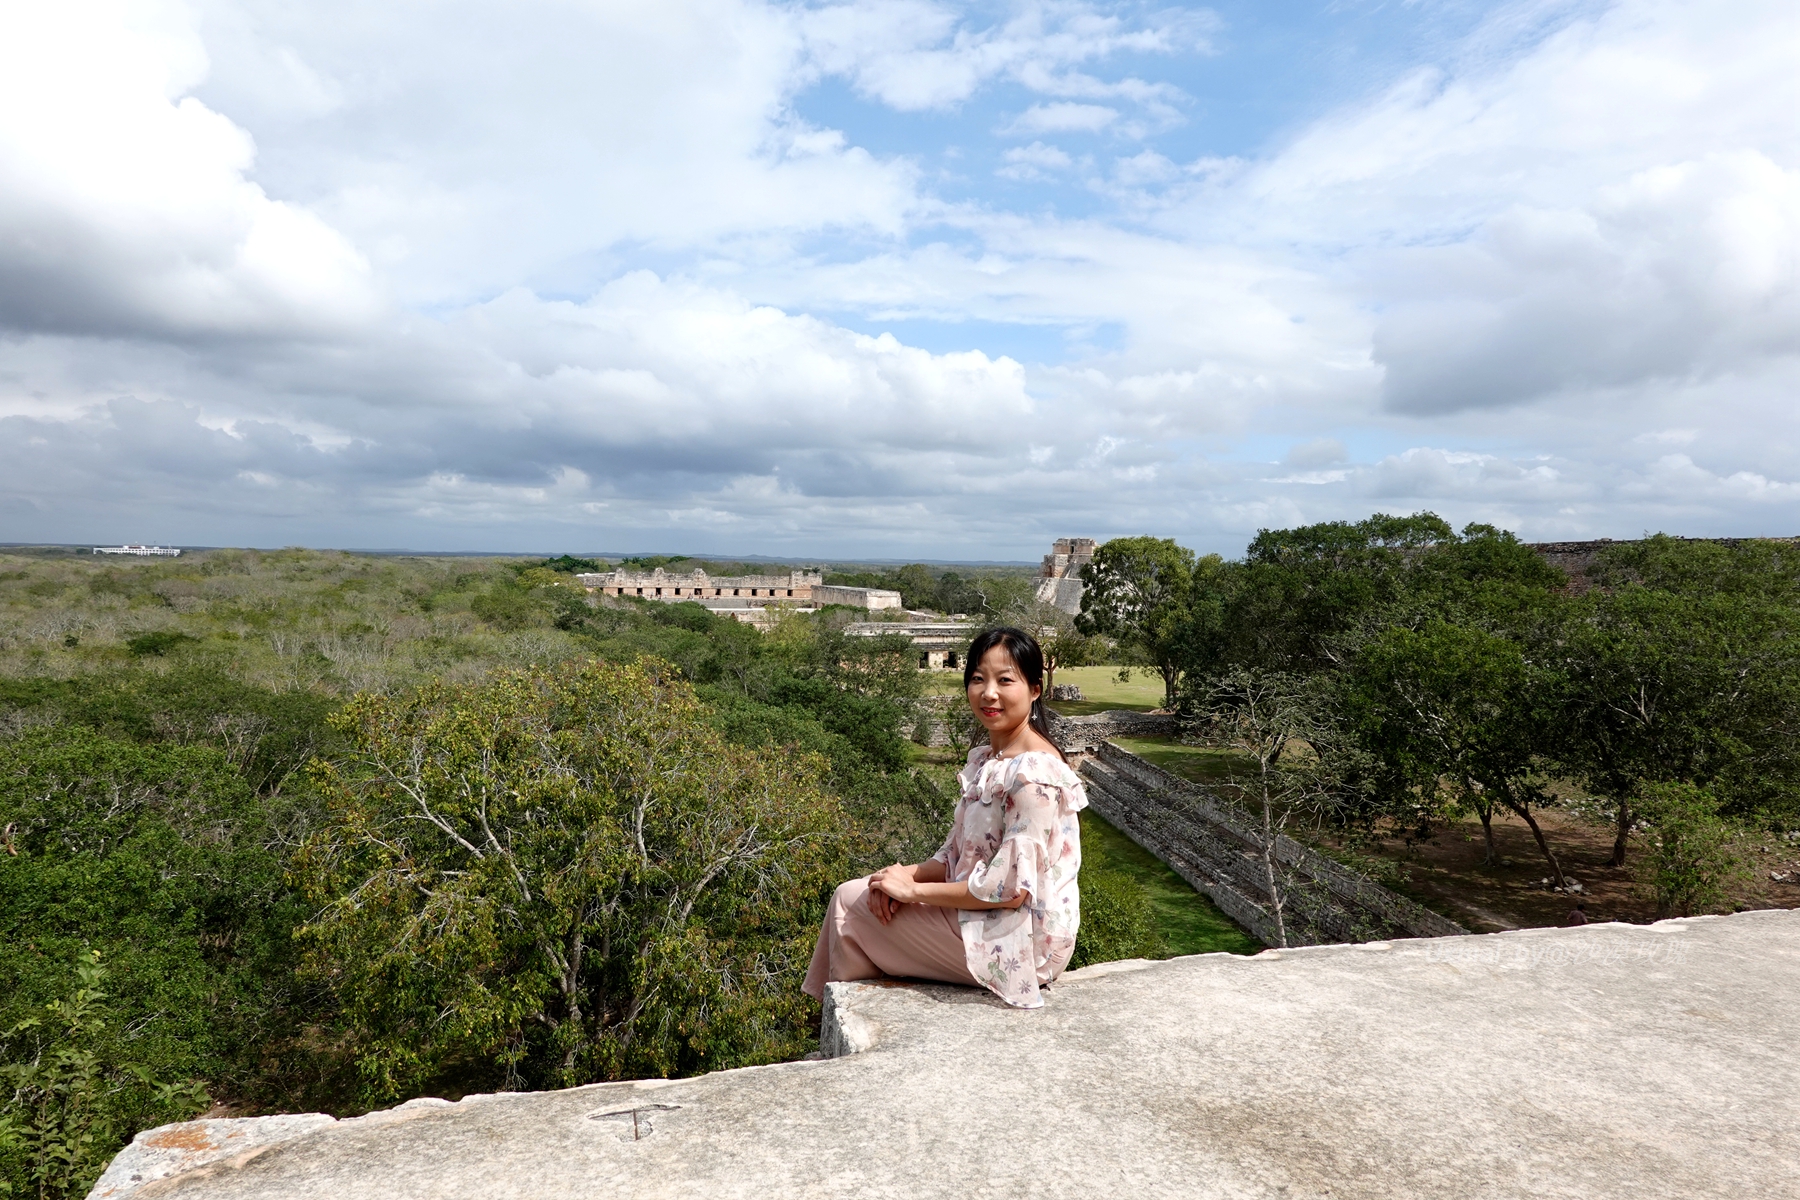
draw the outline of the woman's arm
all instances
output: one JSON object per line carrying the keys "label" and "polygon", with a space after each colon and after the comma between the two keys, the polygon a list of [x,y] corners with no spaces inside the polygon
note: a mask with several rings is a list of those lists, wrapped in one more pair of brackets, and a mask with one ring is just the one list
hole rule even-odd
{"label": "woman's arm", "polygon": [[1014,909],[1021,906],[1029,896],[1023,891],[1009,901],[997,903],[982,900],[971,895],[966,882],[945,882],[945,864],[936,859],[912,866],[896,864],[876,872],[870,879],[871,904],[884,922],[890,919],[893,911],[875,901],[878,894],[898,904],[920,903],[938,907],[973,910]]}
{"label": "woman's arm", "polygon": [[918,864],[911,865],[895,864],[876,873],[871,879],[871,885],[866,894],[866,904],[884,925],[890,921],[902,902],[896,899],[881,887],[875,886],[875,877],[883,877],[891,882],[902,872],[908,872],[914,881],[922,883],[935,883],[944,881],[948,866],[942,861],[934,858]]}

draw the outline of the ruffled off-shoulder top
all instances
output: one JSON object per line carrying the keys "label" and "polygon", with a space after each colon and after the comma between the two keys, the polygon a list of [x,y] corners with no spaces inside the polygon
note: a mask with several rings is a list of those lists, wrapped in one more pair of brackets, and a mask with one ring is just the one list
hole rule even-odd
{"label": "ruffled off-shoulder top", "polygon": [[962,793],[947,840],[933,858],[944,863],[949,882],[967,881],[971,895],[990,902],[1008,902],[1023,892],[1030,897],[1018,909],[960,910],[959,919],[969,968],[975,978],[1014,1007],[1041,1007],[1042,991],[1068,965],[1081,918],[1077,880],[1081,855],[1077,813],[1088,804],[1080,778],[1054,753],[1037,750],[1002,760],[988,746],[973,748],[959,777]]}

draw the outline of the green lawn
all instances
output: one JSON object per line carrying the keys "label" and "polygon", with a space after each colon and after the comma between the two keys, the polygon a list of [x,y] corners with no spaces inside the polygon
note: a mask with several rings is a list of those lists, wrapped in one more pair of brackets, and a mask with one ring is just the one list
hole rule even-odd
{"label": "green lawn", "polygon": [[1054,709],[1064,717],[1083,716],[1111,710],[1149,711],[1161,707],[1164,697],[1162,680],[1155,672],[1133,668],[1130,682],[1121,684],[1116,679],[1119,668],[1114,666],[1063,668],[1055,672],[1055,685],[1079,685],[1085,698],[1080,702],[1053,702]]}
{"label": "green lawn", "polygon": [[1217,952],[1255,954],[1265,946],[1232,923],[1203,893],[1199,893],[1156,858],[1089,808],[1080,813],[1083,864],[1118,871],[1134,876],[1150,893],[1158,930],[1173,956]]}
{"label": "green lawn", "polygon": [[1186,745],[1163,739],[1117,738],[1115,744],[1170,773],[1203,785],[1218,785],[1255,774],[1255,759],[1239,751],[1212,747]]}

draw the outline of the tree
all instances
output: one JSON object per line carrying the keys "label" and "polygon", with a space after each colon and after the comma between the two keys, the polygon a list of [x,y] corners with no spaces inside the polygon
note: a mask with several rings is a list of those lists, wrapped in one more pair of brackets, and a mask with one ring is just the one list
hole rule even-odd
{"label": "tree", "polygon": [[[286,881],[284,844],[304,825],[308,809],[294,789],[258,799],[220,751],[209,746],[141,745],[67,725],[0,741],[0,1030],[18,1025],[70,994],[68,962],[102,953],[108,970],[104,1024],[83,1024],[80,1042],[106,1073],[132,1062],[167,1078],[203,1077],[236,1097],[246,1094],[292,1024],[291,930],[301,917],[301,903]],[[123,1137],[161,1109],[118,1107],[132,1099],[128,1091],[106,1101]],[[52,1027],[38,1023],[32,1040]]]}
{"label": "tree", "polygon": [[481,685],[434,684],[400,697],[360,696],[346,706],[340,722],[354,750],[317,774],[330,808],[327,823],[302,851],[300,871],[321,912],[305,931],[311,974],[334,990],[370,1098],[391,1099],[439,1079],[502,1087],[566,1085],[633,1075],[664,1075],[778,1059],[798,1051],[809,1032],[797,984],[825,893],[842,870],[844,814],[819,785],[824,763],[813,755],[755,753],[726,743],[712,730],[692,691],[664,664],[647,659],[627,668],[591,663],[499,674]]}
{"label": "tree", "polygon": [[162,1082],[150,1068],[118,1059],[116,1039],[108,1034],[110,1008],[101,953],[90,949],[75,956],[76,985],[67,993],[0,1035],[0,1087],[8,1093],[0,1103],[0,1196],[30,1192],[42,1200],[72,1200],[85,1195],[135,1127],[190,1118],[211,1103],[203,1087],[194,1081]]}
{"label": "tree", "polygon": [[1795,781],[1796,700],[1800,698],[1800,673],[1796,661],[1796,611],[1787,604],[1731,595],[1685,595],[1630,583],[1612,592],[1595,591],[1568,605],[1549,649],[1569,682],[1567,708],[1561,721],[1558,754],[1566,769],[1612,805],[1615,836],[1611,866],[1623,866],[1639,796],[1652,784],[1687,781],[1708,786],[1722,800],[1737,800],[1740,811],[1790,807]]}
{"label": "tree", "polygon": [[1209,694],[1205,714],[1214,728],[1223,731],[1227,740],[1256,760],[1258,774],[1249,786],[1259,824],[1260,852],[1278,946],[1289,945],[1285,912],[1286,890],[1280,878],[1278,842],[1288,817],[1298,806],[1332,802],[1342,782],[1333,775],[1329,752],[1335,738],[1318,685],[1295,673],[1256,671],[1238,668],[1218,678]]}
{"label": "tree", "polygon": [[1262,530],[1250,544],[1234,587],[1225,626],[1230,632],[1229,656],[1234,664],[1268,670],[1311,671],[1336,668],[1346,657],[1337,641],[1359,621],[1390,607],[1404,593],[1406,577],[1431,550],[1456,539],[1450,526],[1432,513],[1401,517],[1377,514],[1361,522],[1329,522],[1288,530]]}
{"label": "tree", "polygon": [[1087,665],[1103,650],[1097,638],[1081,632],[1072,616],[1054,605],[1040,600],[1031,592],[1015,598],[995,619],[994,624],[1006,624],[1032,632],[1038,641],[1044,657],[1043,692],[1047,703],[1051,698],[1056,671],[1062,668]]}
{"label": "tree", "polygon": [[1084,634],[1112,637],[1123,647],[1140,653],[1160,673],[1165,685],[1165,707],[1174,708],[1186,654],[1184,650],[1191,625],[1187,603],[1195,565],[1195,555],[1172,540],[1147,537],[1111,539],[1097,549],[1093,560],[1081,570],[1085,585],[1077,628]]}
{"label": "tree", "polygon": [[1224,562],[1218,555],[1207,555],[1195,561],[1186,598],[1184,616],[1178,627],[1180,637],[1174,646],[1189,695],[1187,706],[1203,705],[1214,681],[1227,666],[1231,636],[1229,618],[1236,590],[1242,581],[1241,564]]}
{"label": "tree", "polygon": [[1351,691],[1362,736],[1373,753],[1386,756],[1397,772],[1432,793],[1445,781],[1482,820],[1490,863],[1495,858],[1491,819],[1496,804],[1526,821],[1560,889],[1566,880],[1534,813],[1551,799],[1542,784],[1543,756],[1559,711],[1559,676],[1528,660],[1517,643],[1487,631],[1433,620],[1418,630],[1392,628],[1360,648]]}

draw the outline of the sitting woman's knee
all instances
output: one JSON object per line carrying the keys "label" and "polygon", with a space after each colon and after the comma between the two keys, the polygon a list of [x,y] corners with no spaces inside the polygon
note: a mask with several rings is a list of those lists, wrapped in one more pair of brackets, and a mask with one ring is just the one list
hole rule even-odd
{"label": "sitting woman's knee", "polygon": [[833,905],[841,910],[847,910],[856,904],[862,902],[868,887],[867,877],[846,880],[835,889],[833,900]]}

